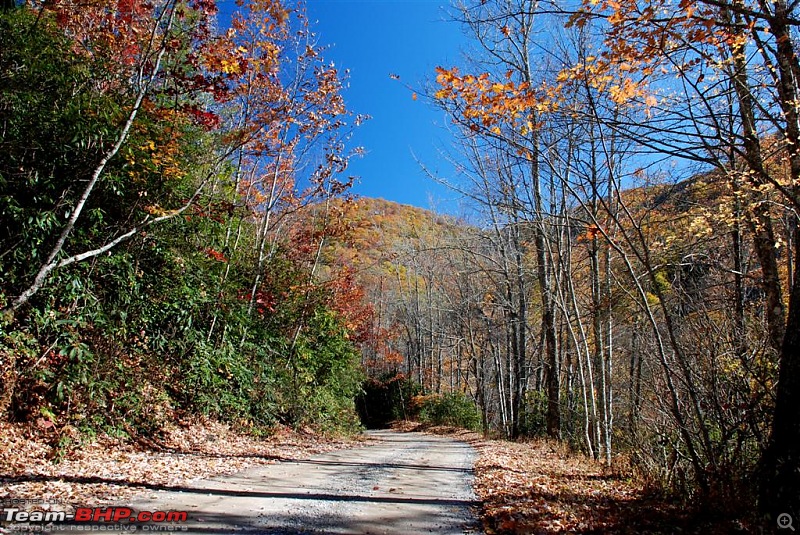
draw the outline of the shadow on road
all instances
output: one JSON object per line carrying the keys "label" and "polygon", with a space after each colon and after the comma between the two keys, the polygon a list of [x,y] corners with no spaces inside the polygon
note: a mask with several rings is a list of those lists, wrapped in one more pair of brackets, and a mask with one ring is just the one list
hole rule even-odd
{"label": "shadow on road", "polygon": [[462,468],[414,464],[400,463],[371,463],[367,462],[333,461],[308,459],[304,460],[296,460],[291,462],[299,464],[307,464],[325,466],[341,466],[388,469],[401,469],[429,471],[440,471],[459,472],[469,474],[473,474],[473,469],[469,468]]}
{"label": "shadow on road", "polygon": [[54,482],[58,481],[85,484],[111,484],[151,490],[155,491],[174,492],[245,498],[260,498],[310,500],[319,500],[333,502],[359,502],[433,505],[448,506],[473,506],[479,502],[467,500],[424,498],[410,498],[399,496],[371,496],[355,494],[276,492],[231,490],[203,487],[177,486],[153,484],[142,482],[134,482],[118,479],[94,477],[78,477],[68,476],[62,477],[40,476],[17,476],[9,478],[0,478],[0,483],[39,482]]}

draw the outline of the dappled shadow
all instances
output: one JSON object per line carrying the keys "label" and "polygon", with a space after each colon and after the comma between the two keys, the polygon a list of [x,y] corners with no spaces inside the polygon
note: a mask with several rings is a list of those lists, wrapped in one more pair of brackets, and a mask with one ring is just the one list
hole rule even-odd
{"label": "dappled shadow", "polygon": [[580,474],[560,473],[556,472],[553,474],[562,479],[580,481],[604,481],[608,482],[615,481],[623,481],[631,478],[629,475],[615,473],[607,474]]}
{"label": "dappled shadow", "polygon": [[[377,514],[368,516],[347,514],[347,511],[288,511],[263,515],[247,515],[222,512],[216,513],[204,512],[191,516],[186,523],[142,524],[122,524],[141,531],[161,531],[216,535],[236,533],[248,533],[270,535],[296,535],[316,533],[345,534],[365,534],[376,533],[405,534],[427,532],[442,534],[476,534],[481,532],[474,510],[452,510],[444,516],[438,511],[405,510],[398,508],[389,510],[381,510]],[[111,526],[107,524],[82,524],[70,523],[70,532],[97,532],[100,526]],[[117,528],[115,532],[125,532]]]}
{"label": "dappled shadow", "polygon": [[521,474],[525,473],[525,471],[512,469],[501,465],[497,463],[493,463],[485,465],[484,469],[489,470],[495,470],[513,473]]}
{"label": "dappled shadow", "polygon": [[[605,493],[582,493],[565,490],[553,491],[530,490],[521,492],[511,492],[503,496],[503,502],[515,505],[512,517],[499,510],[484,516],[485,521],[499,535],[509,535],[515,533],[564,533],[564,511],[569,512],[574,521],[565,531],[570,533],[587,534],[624,534],[628,535],[685,533],[690,534],[718,534],[743,533],[748,531],[735,521],[706,511],[697,511],[664,501],[663,496],[643,494],[626,496],[610,496]],[[619,477],[613,476],[558,474],[557,478],[602,480],[610,483]]]}
{"label": "dappled shadow", "polygon": [[273,513],[258,518],[243,518],[223,514],[212,518],[204,518],[210,526],[199,526],[195,524],[190,527],[190,532],[203,533],[230,533],[229,528],[233,525],[244,531],[275,535],[295,535],[311,533],[327,533],[368,534],[380,533],[399,534],[428,533],[451,534],[479,533],[480,529],[474,510],[457,508],[446,511],[434,508],[422,509],[384,508],[367,515],[355,515],[346,510],[327,512],[318,510],[308,511],[288,511],[277,514]]}
{"label": "dappled shadow", "polygon": [[465,468],[441,466],[400,463],[376,463],[347,461],[333,460],[305,459],[303,460],[293,460],[292,463],[301,464],[307,464],[325,466],[341,466],[388,469],[406,469],[410,470],[459,472],[467,474],[473,474],[474,470],[471,468]]}
{"label": "dappled shadow", "polygon": [[[261,458],[287,462],[279,468],[263,466],[235,474],[218,476],[207,480],[184,483],[152,483],[117,472],[107,477],[84,475],[0,475],[0,485],[31,482],[45,484],[59,482],[83,485],[113,485],[138,491],[139,496],[123,506],[141,510],[155,509],[188,510],[189,518],[186,524],[129,524],[141,531],[180,531],[203,534],[244,533],[296,534],[307,533],[454,533],[480,533],[475,512],[479,505],[465,483],[465,490],[453,491],[454,482],[467,481],[474,471],[467,463],[464,444],[456,445],[425,437],[375,437],[375,441],[385,445],[362,459],[355,452],[341,451],[304,459],[289,459],[273,456]],[[226,458],[226,455],[208,455],[201,451],[176,450],[172,454]],[[98,531],[90,525],[72,523],[70,531]],[[459,453],[458,462],[450,462],[449,453]],[[445,457],[427,455],[428,450],[434,450]]]}
{"label": "dappled shadow", "polygon": [[176,457],[193,457],[215,459],[255,459],[269,461],[293,461],[297,459],[288,456],[259,454],[231,454],[213,453],[196,450],[188,450],[176,448],[162,448],[160,449],[154,449],[146,450],[156,453],[167,453]]}
{"label": "dappled shadow", "polygon": [[479,503],[471,500],[428,498],[414,498],[398,496],[372,496],[357,494],[339,494],[315,492],[302,493],[294,492],[279,492],[227,489],[174,485],[165,485],[89,476],[49,476],[31,475],[6,478],[0,478],[0,482],[7,484],[23,482],[64,482],[84,484],[111,484],[157,491],[199,494],[211,496],[222,496],[242,498],[260,498],[308,500],[319,500],[333,502],[367,502],[371,503],[414,504],[449,506],[473,506]]}
{"label": "dappled shadow", "polygon": [[[427,533],[451,534],[481,533],[477,518],[478,502],[474,500],[383,495],[373,496],[366,493],[339,494],[327,492],[295,492],[236,490],[183,486],[156,485],[93,477],[77,477],[55,478],[35,476],[26,479],[44,482],[62,480],[87,484],[100,483],[123,484],[154,491],[201,494],[210,497],[248,499],[289,500],[284,510],[259,513],[257,502],[247,506],[254,511],[251,515],[224,505],[229,502],[211,500],[196,510],[189,506],[188,521],[179,523],[151,523],[65,522],[69,532],[125,531],[180,531],[186,533],[210,534],[249,533],[280,535],[296,535],[309,533],[352,534],[382,533],[387,534]],[[163,501],[147,504],[140,501],[129,505],[136,510],[145,510],[155,507],[163,508]],[[188,509],[179,500],[172,502],[171,509]]]}

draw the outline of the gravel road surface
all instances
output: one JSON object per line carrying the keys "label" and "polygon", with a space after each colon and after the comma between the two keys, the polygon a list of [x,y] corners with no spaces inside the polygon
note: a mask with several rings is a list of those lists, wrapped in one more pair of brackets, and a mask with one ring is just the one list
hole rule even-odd
{"label": "gravel road surface", "polygon": [[[188,533],[256,533],[285,535],[307,533],[356,534],[459,534],[480,532],[476,514],[477,502],[472,490],[474,451],[468,444],[447,437],[388,431],[369,432],[375,443],[362,447],[332,452],[301,461],[285,462],[244,471],[238,474],[195,482],[185,488],[156,491],[131,506],[139,510],[189,511]],[[165,529],[168,525],[139,526],[138,532]],[[176,526],[185,533],[185,526]]]}

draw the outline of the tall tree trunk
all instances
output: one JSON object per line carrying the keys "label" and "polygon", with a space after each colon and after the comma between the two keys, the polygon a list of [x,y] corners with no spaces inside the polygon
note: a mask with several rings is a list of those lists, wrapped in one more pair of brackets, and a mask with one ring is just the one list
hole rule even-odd
{"label": "tall tree trunk", "polygon": [[[790,295],[788,319],[781,355],[773,421],[769,446],[763,454],[760,467],[759,509],[770,517],[774,523],[780,514],[789,513],[796,521],[800,516],[800,412],[798,408],[800,404],[800,284],[795,284]],[[800,277],[800,248],[796,248],[794,281]],[[795,243],[800,239],[800,229],[795,234]]]}
{"label": "tall tree trunk", "polygon": [[[800,410],[800,306],[800,287],[797,283],[800,255],[796,247],[794,283],[790,290],[789,311],[780,355],[778,380],[770,444],[762,457],[759,507],[774,520],[782,513],[789,513],[797,520],[800,515]],[[798,85],[800,81],[800,65],[795,49],[790,20],[795,4],[790,8],[784,0],[776,0],[773,4],[773,16],[768,19],[770,30],[775,38],[777,66],[780,77],[779,90],[780,102],[786,124],[785,132],[793,188],[789,199],[796,209],[800,204],[800,146],[800,114],[798,108]],[[800,230],[795,233],[795,243],[799,242]]]}
{"label": "tall tree trunk", "polygon": [[514,317],[512,318],[513,324],[512,332],[514,348],[514,371],[515,381],[514,400],[515,414],[514,425],[511,435],[515,438],[522,434],[522,420],[525,413],[525,401],[527,389],[527,301],[525,289],[525,278],[523,270],[522,246],[519,235],[520,229],[517,223],[511,230],[512,234],[515,258],[516,306]]}
{"label": "tall tree trunk", "polygon": [[560,385],[559,364],[556,330],[556,320],[551,285],[551,267],[547,252],[545,218],[541,189],[538,143],[537,137],[534,133],[531,167],[531,184],[535,222],[534,227],[534,241],[536,249],[537,269],[537,276],[541,300],[542,314],[541,324],[544,335],[545,363],[545,378],[547,393],[547,410],[546,421],[547,435],[552,438],[561,439]]}
{"label": "tall tree trunk", "polygon": [[[785,313],[782,296],[778,264],[775,252],[775,237],[768,204],[757,201],[749,221],[754,238],[754,245],[762,271],[762,285],[766,298],[766,315],[771,345],[776,351],[780,350],[784,334]],[[769,183],[770,179],[766,170],[757,128],[754,109],[755,98],[750,89],[747,67],[746,51],[742,45],[732,44],[730,49],[734,70],[731,76],[739,107],[739,118],[741,122],[745,159],[748,165],[753,172],[756,183]],[[726,11],[723,16],[741,26],[741,17]],[[739,180],[734,176],[734,182]]]}

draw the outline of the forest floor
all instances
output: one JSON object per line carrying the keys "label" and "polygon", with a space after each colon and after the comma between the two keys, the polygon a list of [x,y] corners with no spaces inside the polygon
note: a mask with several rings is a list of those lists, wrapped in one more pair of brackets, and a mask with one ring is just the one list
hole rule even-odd
{"label": "forest floor", "polygon": [[[66,446],[70,441],[53,429],[0,423],[0,505],[7,506],[25,498],[60,509],[59,504],[100,505],[124,502],[158,487],[177,487],[193,480],[229,474],[282,461],[293,461],[323,452],[372,443],[370,438],[342,439],[279,428],[273,436],[261,439],[243,435],[217,422],[193,419],[164,432],[157,441],[149,440],[132,443],[103,436],[79,448]],[[448,428],[425,427],[410,423],[397,426],[399,431],[426,431],[468,442],[477,452],[474,489],[481,502],[481,516],[486,534],[613,533],[722,533],[755,532],[755,528],[735,518],[700,514],[649,491],[645,485],[626,474],[610,471],[602,464],[568,451],[562,446],[546,441],[514,442],[487,439],[476,433]]]}
{"label": "forest floor", "polygon": [[34,500],[44,503],[99,505],[120,502],[155,486],[177,486],[193,480],[235,473],[248,468],[307,457],[311,455],[357,445],[367,441],[361,438],[349,439],[318,435],[311,432],[297,432],[281,426],[270,437],[258,438],[236,432],[228,426],[209,420],[193,418],[164,431],[158,439],[141,439],[134,442],[103,436],[84,444],[70,446],[69,436],[55,429],[33,424],[27,425],[0,423],[0,504],[14,500]]}
{"label": "forest floor", "polygon": [[757,528],[730,514],[701,512],[659,495],[630,474],[608,469],[604,464],[570,451],[563,445],[543,440],[520,442],[488,439],[477,433],[452,428],[425,426],[413,423],[401,423],[395,427],[407,431],[423,431],[454,436],[471,444],[479,452],[475,467],[475,492],[482,503],[481,518],[487,535],[576,533],[617,534],[724,534],[758,532]]}

